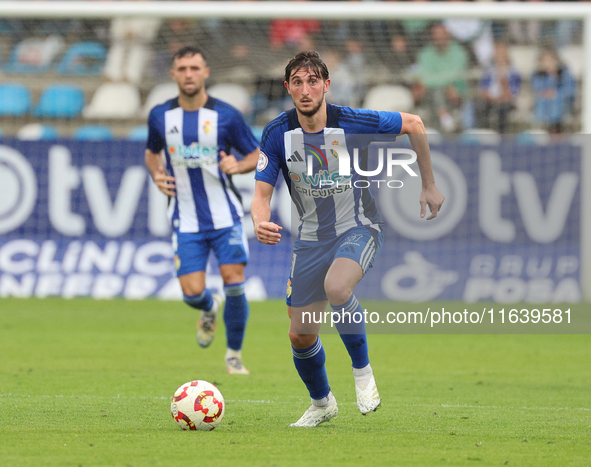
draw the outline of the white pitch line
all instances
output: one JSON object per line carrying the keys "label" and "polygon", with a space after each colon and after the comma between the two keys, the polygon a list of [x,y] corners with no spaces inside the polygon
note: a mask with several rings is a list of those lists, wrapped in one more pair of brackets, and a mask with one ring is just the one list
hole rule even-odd
{"label": "white pitch line", "polygon": [[[111,396],[75,395],[64,395],[60,394],[54,395],[43,395],[17,394],[9,393],[7,394],[0,394],[0,398],[58,398],[81,399],[138,399],[144,400],[148,399],[155,400],[171,400],[171,397],[159,396],[144,397],[140,396],[120,396],[122,395]],[[252,399],[243,400],[225,399],[226,402],[249,403],[276,404],[283,404],[300,403],[306,402],[302,400],[289,402],[285,401],[259,400],[250,400]]]}
{"label": "white pitch line", "polygon": [[421,407],[440,408],[438,407],[447,408],[465,408],[488,409],[502,409],[525,410],[538,410],[561,411],[591,411],[591,409],[582,407],[521,407],[507,406],[485,405],[454,404],[427,405],[423,404],[407,404],[406,407]]}
{"label": "white pitch line", "polygon": [[[591,408],[579,407],[520,407],[508,406],[486,405],[454,404],[445,404],[405,404],[404,407],[446,408],[492,409],[515,410],[529,410],[552,411],[591,411]],[[103,396],[81,395],[77,396],[73,395],[43,395],[15,394],[10,393],[6,394],[0,394],[0,398],[32,398],[36,397],[47,398],[93,399],[140,399],[144,400],[148,399],[157,400],[169,400],[172,398],[162,396],[158,397],[124,396]],[[301,400],[289,401],[281,401],[244,399],[226,399],[226,402],[235,403],[279,404],[308,403],[308,401]],[[347,404],[356,404],[356,402],[352,401]]]}

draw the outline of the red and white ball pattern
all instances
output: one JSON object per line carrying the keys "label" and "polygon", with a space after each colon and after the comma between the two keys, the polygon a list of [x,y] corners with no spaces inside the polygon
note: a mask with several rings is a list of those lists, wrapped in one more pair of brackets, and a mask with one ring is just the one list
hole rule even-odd
{"label": "red and white ball pattern", "polygon": [[182,430],[188,430],[211,431],[222,422],[225,410],[225,405],[223,397],[219,390],[212,384],[206,381],[196,380],[184,384],[177,389],[172,399],[171,406],[171,413],[173,418]]}

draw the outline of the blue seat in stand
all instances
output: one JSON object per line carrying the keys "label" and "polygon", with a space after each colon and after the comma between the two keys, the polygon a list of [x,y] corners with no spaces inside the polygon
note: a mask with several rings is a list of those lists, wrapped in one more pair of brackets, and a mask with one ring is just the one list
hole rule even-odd
{"label": "blue seat in stand", "polygon": [[0,85],[0,116],[5,116],[18,117],[26,115],[28,113],[31,106],[31,92],[27,86],[19,83],[4,83]]}
{"label": "blue seat in stand", "polygon": [[114,136],[111,128],[107,126],[103,125],[87,125],[79,128],[74,132],[73,139],[80,141],[108,141],[112,140]]}
{"label": "blue seat in stand", "polygon": [[82,42],[74,43],[67,51],[56,69],[57,73],[62,75],[77,76],[96,76],[102,73],[105,63],[107,54],[107,50],[101,43],[93,41]]}
{"label": "blue seat in stand", "polygon": [[41,95],[38,103],[33,113],[35,117],[42,118],[56,118],[71,119],[80,116],[85,106],[85,96],[83,91],[80,87],[71,85],[65,85],[55,84],[46,88]]}

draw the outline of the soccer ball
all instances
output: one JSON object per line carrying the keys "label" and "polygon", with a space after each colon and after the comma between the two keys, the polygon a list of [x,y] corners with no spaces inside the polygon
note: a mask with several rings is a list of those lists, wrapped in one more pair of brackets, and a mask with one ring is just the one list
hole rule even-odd
{"label": "soccer ball", "polygon": [[223,418],[225,410],[225,404],[223,396],[215,386],[207,381],[196,380],[184,384],[177,389],[172,399],[171,406],[171,413],[173,418],[180,428],[184,430],[189,430],[210,431],[220,424]]}

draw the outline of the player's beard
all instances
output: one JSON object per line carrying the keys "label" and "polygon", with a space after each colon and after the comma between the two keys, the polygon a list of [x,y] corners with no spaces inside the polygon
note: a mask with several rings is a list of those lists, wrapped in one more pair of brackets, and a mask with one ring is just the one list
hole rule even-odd
{"label": "player's beard", "polygon": [[320,102],[313,108],[309,110],[304,111],[300,109],[298,109],[301,114],[306,117],[311,117],[315,115],[323,104],[324,102],[324,96],[323,96]]}
{"label": "player's beard", "polygon": [[203,87],[196,87],[192,92],[188,92],[181,88],[180,91],[182,95],[188,98],[192,98],[199,94],[201,92],[202,88]]}

